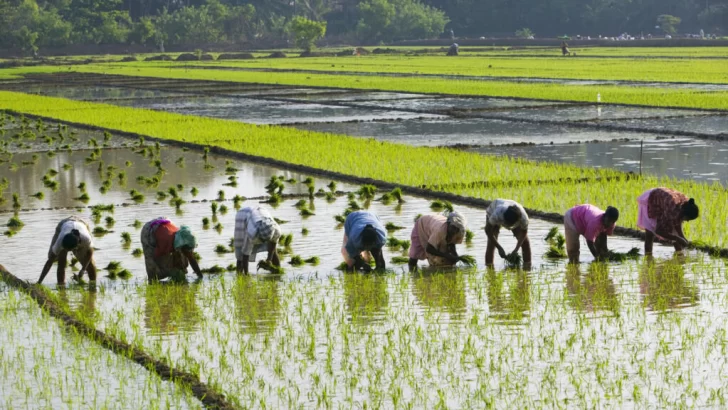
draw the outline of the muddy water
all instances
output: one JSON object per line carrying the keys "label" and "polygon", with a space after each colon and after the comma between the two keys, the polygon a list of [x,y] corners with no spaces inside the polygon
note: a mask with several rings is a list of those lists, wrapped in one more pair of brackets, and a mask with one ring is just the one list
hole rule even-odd
{"label": "muddy water", "polygon": [[[602,106],[593,105],[589,106],[551,107],[532,110],[523,110],[501,111],[497,114],[519,119],[523,119],[556,121],[612,120],[635,119],[650,117],[693,116],[702,116],[699,118],[688,118],[692,121],[710,121],[710,117],[704,117],[707,113],[699,111],[633,107],[611,106]],[[630,124],[630,121],[613,121],[609,123],[617,126]],[[660,122],[664,120],[660,119],[658,120],[648,120],[646,121]],[[682,118],[667,121],[680,121],[684,118]]]}
{"label": "muddy water", "polygon": [[447,97],[441,98],[431,96],[428,98],[415,98],[395,99],[383,101],[373,101],[369,99],[358,101],[354,103],[361,106],[408,110],[447,110],[451,109],[472,110],[501,109],[523,107],[536,107],[546,105],[559,104],[546,101],[532,101],[505,99],[487,98],[451,98]]}
{"label": "muddy water", "polygon": [[[49,319],[30,298],[14,290],[7,289],[0,284],[0,348],[0,407],[8,409],[32,408],[36,409],[85,408],[130,409],[167,407],[180,408],[199,408],[202,404],[189,394],[172,383],[163,381],[135,363],[104,349],[83,336],[64,331],[56,321]],[[91,290],[73,302],[75,308],[90,312],[96,310],[97,292]],[[63,299],[68,299],[69,293],[58,294]],[[71,293],[70,298],[76,298],[77,294]]]}
{"label": "muddy water", "polygon": [[609,124],[670,132],[675,131],[698,132],[704,134],[728,134],[728,116],[724,115],[716,115],[712,116],[707,116],[669,119],[630,119],[617,122],[603,122]]}
{"label": "muddy water", "polygon": [[[723,142],[688,139],[675,139],[663,140],[645,139],[642,157],[642,173],[708,182],[719,181],[724,184],[728,181],[728,143]],[[498,154],[521,157],[536,160],[559,161],[593,167],[619,169],[624,171],[639,172],[640,166],[640,141],[628,142],[602,142],[585,144],[545,145],[526,147],[499,147]],[[480,149],[476,151],[492,153],[492,150]]]}

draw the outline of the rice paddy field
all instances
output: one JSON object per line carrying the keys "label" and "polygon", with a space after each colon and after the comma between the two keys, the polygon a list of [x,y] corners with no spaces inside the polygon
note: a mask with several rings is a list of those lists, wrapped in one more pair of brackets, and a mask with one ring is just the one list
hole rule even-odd
{"label": "rice paddy field", "polygon": [[[436,50],[419,50],[420,54],[268,59],[262,50],[252,60],[108,63],[0,69],[0,265],[28,284],[38,279],[57,221],[74,214],[90,221],[100,279],[58,286],[54,268],[42,285],[19,286],[11,278],[0,282],[0,407],[11,408],[622,408],[725,408],[728,288],[727,246],[728,83],[725,48],[577,48],[577,58],[552,58],[553,49],[462,48],[462,58],[445,57]],[[671,186],[696,199],[701,218],[683,226],[692,248],[678,253],[669,245],[657,245],[653,255],[609,263],[594,261],[582,240],[581,265],[550,257],[549,231],[564,232],[558,217],[579,202],[620,208],[619,227],[636,229],[636,198],[648,188]],[[192,228],[204,277],[148,284],[140,244],[141,225],[161,215]],[[420,261],[420,272],[409,273],[406,263],[412,226],[418,215],[445,212],[449,207],[466,215],[471,233],[457,251],[475,257],[476,265],[437,270]],[[231,243],[238,208],[262,205],[278,219],[285,238],[279,242],[283,274],[236,275]],[[510,265],[496,256],[495,267],[484,267],[486,204],[497,197],[520,201],[531,215],[529,234],[534,259],[531,268]],[[342,217],[355,209],[373,210],[388,226],[387,270],[376,274],[341,272]],[[623,253],[644,246],[629,230],[620,230],[609,241],[609,248]],[[134,349],[174,369],[140,365]],[[108,349],[99,334],[124,344],[130,350]],[[500,241],[507,250],[515,246],[515,238],[502,231]],[[201,391],[214,392],[224,399],[214,405]],[[70,317],[95,331],[81,332]],[[49,302],[39,307],[36,290]]]}

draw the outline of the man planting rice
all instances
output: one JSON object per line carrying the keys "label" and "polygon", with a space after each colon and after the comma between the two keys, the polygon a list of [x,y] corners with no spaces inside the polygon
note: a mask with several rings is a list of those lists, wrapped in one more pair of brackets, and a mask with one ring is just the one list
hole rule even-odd
{"label": "man planting rice", "polygon": [[668,240],[674,243],[675,250],[679,251],[687,247],[689,243],[684,234],[682,228],[682,222],[696,220],[699,215],[699,209],[694,200],[679,192],[668,188],[656,188],[644,192],[638,199],[638,227],[646,231],[645,254],[651,254],[655,237],[661,240]]}
{"label": "man planting rice", "polygon": [[607,246],[607,236],[613,234],[615,224],[619,217],[619,212],[616,207],[608,206],[605,212],[593,205],[585,204],[575,206],[567,211],[564,216],[565,236],[567,253],[570,263],[579,263],[580,247],[580,236],[584,236],[588,247],[594,258],[599,260],[608,258],[609,252]]}
{"label": "man planting rice", "polygon": [[430,266],[454,266],[460,259],[456,250],[456,245],[462,243],[465,236],[467,221],[459,212],[450,212],[447,216],[441,215],[424,215],[417,219],[411,234],[411,244],[409,252],[409,271],[416,271],[418,260],[428,260]]}
{"label": "man planting rice", "polygon": [[281,228],[268,211],[259,207],[244,207],[236,213],[235,223],[234,240],[233,244],[237,263],[237,273],[249,274],[249,260],[255,261],[258,252],[267,251],[267,256],[266,263],[271,264],[276,267],[280,267],[280,261],[277,250],[277,245],[278,241],[281,236]]}
{"label": "man planting rice", "polygon": [[368,273],[371,269],[370,261],[374,258],[376,270],[385,270],[385,264],[382,249],[386,242],[386,231],[378,216],[368,211],[357,211],[347,215],[344,225],[344,236],[341,251],[349,271],[356,270],[363,270]]}
{"label": "man planting rice", "polygon": [[48,273],[54,262],[58,261],[57,274],[57,280],[58,284],[65,284],[65,269],[67,261],[67,253],[72,252],[74,256],[81,264],[81,269],[78,275],[79,278],[83,276],[84,272],[88,271],[90,281],[96,281],[96,267],[93,258],[93,245],[89,231],[89,224],[78,216],[72,216],[59,222],[52,240],[48,255],[48,259],[43,269],[40,277],[37,283],[40,285]]}
{"label": "man planting rice", "polygon": [[190,265],[198,277],[203,277],[193,251],[196,246],[196,239],[187,226],[178,227],[169,220],[163,217],[159,217],[145,224],[141,232],[141,240],[149,282],[161,280],[170,277],[180,280],[187,274],[187,269]]}
{"label": "man planting rice", "polygon": [[528,216],[524,208],[518,203],[514,201],[505,199],[495,199],[489,206],[486,211],[487,217],[485,232],[488,239],[485,256],[486,266],[493,266],[494,252],[497,248],[500,257],[506,259],[508,255],[498,241],[499,232],[501,227],[511,231],[518,242],[511,254],[516,254],[522,248],[524,266],[531,266],[531,253],[530,242],[528,236],[528,227],[529,221]]}

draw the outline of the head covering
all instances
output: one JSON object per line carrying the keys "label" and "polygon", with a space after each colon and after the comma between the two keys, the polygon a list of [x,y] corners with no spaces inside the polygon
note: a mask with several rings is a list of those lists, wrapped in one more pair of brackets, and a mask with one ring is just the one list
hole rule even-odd
{"label": "head covering", "polygon": [[174,239],[174,248],[179,249],[186,246],[193,250],[196,246],[196,239],[188,226],[184,225],[176,232]]}
{"label": "head covering", "polygon": [[69,233],[64,236],[64,237],[62,241],[62,247],[67,250],[71,250],[76,248],[80,241],[79,237],[73,233]]}
{"label": "head covering", "polygon": [[457,228],[460,233],[464,233],[466,230],[467,222],[464,216],[457,212],[453,211],[447,215],[447,223]]}

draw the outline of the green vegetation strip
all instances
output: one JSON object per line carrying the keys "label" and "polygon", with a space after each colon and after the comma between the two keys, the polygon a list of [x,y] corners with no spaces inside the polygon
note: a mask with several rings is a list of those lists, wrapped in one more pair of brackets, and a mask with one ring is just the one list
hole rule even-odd
{"label": "green vegetation strip", "polygon": [[72,328],[117,354],[124,356],[159,375],[163,380],[170,380],[188,387],[193,394],[209,409],[234,409],[224,396],[212,390],[198,379],[200,378],[192,374],[174,369],[164,362],[150,356],[140,349],[133,347],[126,343],[110,336],[79,320],[61,307],[43,287],[36,287],[25,282],[13,275],[0,264],[0,277],[8,284],[26,293],[37,302],[40,307],[50,315],[60,320],[64,326]]}
{"label": "green vegetation strip", "polygon": [[[207,69],[173,69],[149,65],[126,66],[116,65],[90,65],[72,68],[77,72],[176,79],[240,82],[300,86],[403,92],[476,96],[507,97],[576,102],[596,102],[597,94],[601,94],[601,102],[606,103],[664,107],[709,109],[720,110],[728,110],[728,91],[708,92],[685,89],[623,86],[550,84],[546,83],[522,83],[503,81],[458,80],[451,78],[395,77],[360,76],[341,74],[321,74],[254,72]],[[21,70],[14,75],[23,74]],[[45,72],[58,72],[54,70]]]}
{"label": "green vegetation strip", "polygon": [[[625,235],[636,236],[637,198],[645,190],[660,186],[673,187],[694,198],[701,208],[699,220],[685,224],[685,231],[689,238],[711,245],[700,248],[716,253],[727,246],[725,226],[728,215],[728,191],[719,183],[710,184],[687,180],[651,177],[624,179],[622,172],[578,167],[565,164],[538,162],[469,153],[443,148],[416,147],[373,140],[273,126],[259,126],[230,121],[38,96],[0,91],[0,108],[84,126],[106,128],[133,136],[146,136],[200,146],[212,146],[217,151],[250,160],[312,172],[326,173],[333,178],[344,178],[361,183],[406,187],[409,193],[420,195],[441,195],[445,199],[479,207],[496,198],[511,198],[524,204],[532,215],[557,222],[566,210],[579,203],[590,203],[603,207],[613,205],[621,210],[619,225],[629,229],[617,231]],[[567,182],[550,185],[512,186],[492,183],[519,180],[547,180],[559,178],[602,178],[598,182],[578,184]],[[443,187],[436,191],[415,188],[423,185]],[[489,181],[488,185],[466,185],[470,181]]]}

